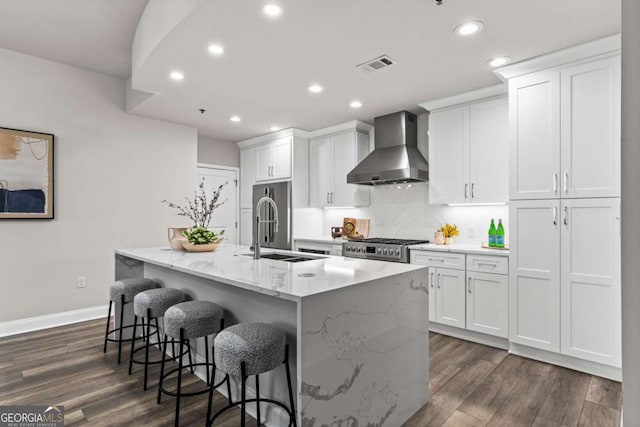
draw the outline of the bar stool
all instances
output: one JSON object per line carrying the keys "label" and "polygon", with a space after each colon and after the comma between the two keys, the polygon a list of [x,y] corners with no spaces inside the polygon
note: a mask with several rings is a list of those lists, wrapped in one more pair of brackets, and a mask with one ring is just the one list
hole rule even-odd
{"label": "bar stool", "polygon": [[[217,334],[224,328],[223,309],[218,305],[208,301],[189,301],[174,305],[164,312],[164,348],[166,353],[169,337],[173,340],[179,339],[179,354],[184,354],[183,348],[185,344],[190,347],[190,340],[204,337],[205,347],[205,363],[193,363],[190,357],[188,366],[183,365],[183,357],[178,357],[178,367],[171,370],[165,374],[165,358],[162,359],[158,391],[157,404],[161,403],[162,393],[176,397],[175,426],[179,425],[180,400],[182,396],[193,396],[209,392],[210,388],[216,388],[226,382],[228,391],[230,396],[230,386],[228,375],[215,386],[213,382],[215,378],[215,366],[209,358],[209,335]],[[206,366],[206,381],[207,387],[193,392],[185,392],[181,391],[182,383],[182,370],[187,367],[193,373],[196,366]],[[177,371],[177,387],[175,391],[169,391],[162,387],[165,379]],[[209,372],[212,367],[213,371],[210,378]]]}
{"label": "bar stool", "polygon": [[[260,403],[265,402],[277,405],[283,408],[289,416],[289,426],[297,426],[289,363],[289,350],[284,332],[267,323],[242,323],[230,327],[217,334],[213,347],[215,368],[231,376],[239,376],[241,381],[241,400],[223,407],[210,419],[213,395],[213,388],[210,389],[207,417],[207,426],[211,426],[216,418],[229,409],[241,404],[241,427],[246,425],[245,417],[246,403],[257,402],[257,423],[261,426]],[[260,398],[259,379],[259,374],[265,373],[274,369],[282,364],[285,364],[290,404],[289,408],[282,402],[271,399]],[[246,399],[246,381],[250,375],[255,375],[256,385],[256,399]]]}
{"label": "bar stool", "polygon": [[[110,298],[106,328],[104,343],[103,353],[106,353],[108,342],[118,342],[118,356],[117,363],[121,364],[122,343],[130,341],[134,338],[122,338],[124,329],[132,328],[133,324],[127,325],[123,325],[124,317],[124,306],[132,302],[136,294],[140,292],[156,288],[158,287],[157,283],[151,279],[143,278],[130,278],[121,280],[110,286]],[[110,323],[112,308],[113,304],[117,304],[120,303],[120,307],[119,326],[110,329]],[[117,337],[111,338],[108,336],[113,333],[118,333]],[[143,337],[138,337],[137,340]]]}
{"label": "bar stool", "polygon": [[[138,293],[134,298],[134,317],[133,334],[135,335],[139,317],[146,320],[146,333],[143,327],[143,334],[147,339],[145,345],[135,349],[135,340],[131,340],[131,347],[129,363],[129,375],[131,375],[134,363],[144,365],[144,384],[143,389],[147,391],[148,367],[151,364],[157,364],[162,362],[162,360],[153,361],[149,362],[149,349],[152,345],[150,337],[150,329],[151,321],[155,319],[156,329],[159,330],[157,318],[164,316],[167,309],[176,304],[183,302],[186,298],[186,294],[178,289],[166,288],[157,288]],[[134,359],[135,353],[144,349],[145,353],[145,357],[143,361]],[[165,354],[163,350],[161,342],[158,335],[157,345],[159,345],[163,360]],[[169,360],[175,360],[179,356],[174,353]]]}

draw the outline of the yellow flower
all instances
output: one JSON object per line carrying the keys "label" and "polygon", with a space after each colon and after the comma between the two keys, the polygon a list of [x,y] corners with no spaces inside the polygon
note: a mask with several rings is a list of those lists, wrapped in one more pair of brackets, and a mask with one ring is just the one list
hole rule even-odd
{"label": "yellow flower", "polygon": [[440,228],[440,230],[444,235],[446,237],[452,237],[457,236],[459,235],[459,231],[456,225],[452,225],[447,223],[448,224],[446,224]]}

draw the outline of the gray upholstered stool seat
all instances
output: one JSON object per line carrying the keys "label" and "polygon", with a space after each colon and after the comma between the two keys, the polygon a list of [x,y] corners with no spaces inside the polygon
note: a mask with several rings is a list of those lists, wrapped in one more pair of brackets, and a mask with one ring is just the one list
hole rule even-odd
{"label": "gray upholstered stool seat", "polygon": [[188,301],[174,305],[167,309],[164,315],[165,334],[173,338],[181,338],[180,331],[183,328],[183,338],[187,339],[203,337],[214,334],[220,330],[220,325],[223,314],[223,309],[215,303],[207,301]]}
{"label": "gray upholstered stool seat", "polygon": [[177,289],[167,288],[159,288],[145,291],[138,293],[134,298],[134,312],[136,316],[143,317],[150,315],[152,318],[164,316],[166,310],[172,306],[185,301],[186,295],[184,292]]}
{"label": "gray upholstered stool seat", "polygon": [[[289,426],[297,427],[297,423],[289,363],[289,349],[284,332],[269,324],[263,323],[241,323],[225,329],[216,335],[213,348],[215,368],[227,374],[228,379],[230,375],[240,380],[240,401],[232,402],[220,409],[211,418],[213,397],[213,389],[210,390],[207,414],[207,426],[212,426],[215,420],[225,412],[240,404],[240,426],[245,427],[246,423],[246,403],[256,403],[256,415],[257,425],[262,425],[260,403],[276,405],[285,410],[289,417]],[[273,370],[284,363],[286,374],[289,396],[289,405],[277,400],[261,397],[259,375]],[[255,398],[247,399],[246,394],[246,382],[249,376],[255,376]]]}
{"label": "gray upholstered stool seat", "polygon": [[124,303],[132,302],[134,298],[138,293],[159,287],[158,285],[154,280],[145,278],[136,278],[132,279],[124,279],[117,281],[114,285],[110,286],[110,301],[117,302],[122,302],[122,296],[124,296]]}
{"label": "gray upholstered stool seat", "polygon": [[286,338],[284,332],[266,323],[245,323],[235,325],[225,329],[217,335],[214,341],[214,359],[217,369],[234,376],[241,376],[241,362],[245,362],[245,375],[255,375],[267,372],[281,365],[285,358],[285,350]]}
{"label": "gray upholstered stool seat", "polygon": [[[132,328],[134,325],[124,325],[124,305],[132,302],[136,294],[140,292],[156,288],[158,287],[157,283],[151,279],[143,278],[133,278],[129,279],[123,279],[110,286],[110,298],[104,344],[103,352],[106,353],[107,345],[109,341],[118,343],[118,356],[117,360],[119,365],[121,363],[122,343],[130,340],[133,338],[123,338],[123,331],[128,328]],[[111,314],[113,305],[120,303],[120,312],[119,321],[112,330],[110,328]],[[112,339],[109,335],[113,333],[118,333]]]}

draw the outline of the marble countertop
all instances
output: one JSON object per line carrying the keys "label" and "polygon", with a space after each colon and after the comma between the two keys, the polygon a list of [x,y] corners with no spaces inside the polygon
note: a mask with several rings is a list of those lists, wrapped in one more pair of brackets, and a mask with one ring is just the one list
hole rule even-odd
{"label": "marble countertop", "polygon": [[458,252],[462,253],[475,254],[499,256],[509,256],[509,250],[499,249],[494,249],[482,248],[480,244],[462,244],[442,245],[438,245],[431,243],[427,244],[418,244],[409,246],[410,250],[438,251],[451,252]]}
{"label": "marble countertop", "polygon": [[[229,244],[223,244],[215,252],[201,253],[192,253],[172,250],[166,247],[127,249],[116,250],[116,254],[200,277],[289,300],[298,301],[303,298],[350,286],[399,275],[426,267],[407,264],[332,256],[322,256],[314,260],[296,263],[266,259],[254,260],[248,247]],[[308,257],[309,254],[267,249],[262,249],[262,254],[273,253],[293,253]]]}

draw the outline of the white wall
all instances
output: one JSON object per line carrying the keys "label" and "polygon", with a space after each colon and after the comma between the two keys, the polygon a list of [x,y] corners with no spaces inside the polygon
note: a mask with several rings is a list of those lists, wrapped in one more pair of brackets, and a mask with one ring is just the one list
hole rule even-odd
{"label": "white wall", "polygon": [[199,135],[197,153],[198,162],[203,163],[239,167],[240,163],[240,152],[239,148],[235,143],[219,140],[204,136]]}
{"label": "white wall", "polygon": [[640,180],[640,124],[638,120],[640,116],[640,51],[638,47],[640,43],[640,0],[623,0],[622,5],[622,182],[621,216],[622,226],[622,329],[623,395],[624,404],[623,421],[625,426],[636,426],[640,425],[640,344],[640,286],[638,286],[640,274],[640,191],[638,184]]}
{"label": "white wall", "polygon": [[[166,245],[167,226],[184,225],[184,220],[159,202],[163,199],[178,201],[193,190],[196,180],[197,133],[195,129],[130,115],[124,113],[125,82],[115,78],[6,50],[0,48],[0,126],[55,134],[55,220],[0,220],[0,322],[108,304],[108,287],[114,279],[114,248]],[[75,279],[80,276],[87,277],[87,288],[77,289]]]}

